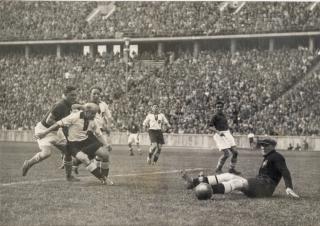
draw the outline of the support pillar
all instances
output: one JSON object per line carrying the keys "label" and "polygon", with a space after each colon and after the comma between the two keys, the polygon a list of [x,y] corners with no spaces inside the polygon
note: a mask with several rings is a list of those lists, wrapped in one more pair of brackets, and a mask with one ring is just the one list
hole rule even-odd
{"label": "support pillar", "polygon": [[269,51],[272,52],[274,51],[275,42],[274,38],[270,38],[269,41]]}
{"label": "support pillar", "polygon": [[61,53],[62,49],[60,44],[58,44],[56,50],[56,56],[58,59],[61,58]]}
{"label": "support pillar", "polygon": [[30,54],[30,46],[26,45],[25,48],[25,57],[28,58],[29,58]]}
{"label": "support pillar", "polygon": [[231,43],[230,48],[231,54],[233,57],[236,52],[237,47],[237,43],[236,39],[231,39]]}
{"label": "support pillar", "polygon": [[314,52],[315,44],[315,42],[314,37],[309,37],[309,50],[310,52]]}
{"label": "support pillar", "polygon": [[198,58],[200,50],[200,43],[197,41],[195,41],[193,45],[193,56],[194,58]]}
{"label": "support pillar", "polygon": [[157,53],[158,57],[162,57],[164,54],[164,43],[158,43],[157,46]]}

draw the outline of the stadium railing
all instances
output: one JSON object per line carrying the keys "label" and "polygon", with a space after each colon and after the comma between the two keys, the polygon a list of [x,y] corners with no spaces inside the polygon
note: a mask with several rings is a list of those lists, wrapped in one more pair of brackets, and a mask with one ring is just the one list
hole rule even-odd
{"label": "stadium railing", "polygon": [[[166,146],[175,147],[185,147],[197,149],[216,149],[216,146],[214,142],[211,134],[165,134]],[[308,151],[320,151],[320,137],[316,137],[288,136],[278,136],[274,137],[277,141],[277,149],[282,150],[286,150],[290,143],[295,147],[298,143],[302,147],[304,138],[308,144]],[[35,142],[32,130],[25,130],[21,131],[13,130],[0,130],[0,141],[17,142]],[[115,145],[127,145],[127,141],[128,137],[125,132],[113,132],[111,136],[112,143]],[[241,149],[250,149],[249,141],[246,135],[235,135],[237,146]],[[140,145],[150,145],[149,137],[147,133],[141,133],[140,136]]]}

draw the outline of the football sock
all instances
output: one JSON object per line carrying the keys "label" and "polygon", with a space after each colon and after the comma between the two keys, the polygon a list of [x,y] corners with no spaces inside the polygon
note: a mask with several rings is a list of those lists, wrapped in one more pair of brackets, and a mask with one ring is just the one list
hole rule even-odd
{"label": "football sock", "polygon": [[220,170],[222,169],[222,168],[229,156],[229,153],[227,149],[222,151],[224,152],[224,155],[220,156],[219,160],[218,161],[217,167],[216,168]]}
{"label": "football sock", "polygon": [[89,164],[86,168],[87,170],[97,178],[99,179],[103,178],[103,176],[100,171],[100,170],[96,165],[96,164],[92,162],[92,163]]}
{"label": "football sock", "polygon": [[70,177],[72,173],[72,161],[64,161],[64,166],[66,174],[66,177]]}
{"label": "football sock", "polygon": [[157,152],[155,153],[154,160],[152,161],[156,162],[157,162],[157,161],[159,158],[161,152],[161,148],[158,148]]}
{"label": "football sock", "polygon": [[98,169],[99,169],[102,176],[108,177],[109,171],[109,163],[110,162],[102,161],[95,159],[95,163]]}

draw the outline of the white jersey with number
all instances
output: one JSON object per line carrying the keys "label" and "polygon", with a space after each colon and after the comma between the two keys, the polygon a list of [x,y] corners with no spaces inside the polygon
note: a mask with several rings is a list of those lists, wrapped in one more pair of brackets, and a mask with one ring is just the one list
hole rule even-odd
{"label": "white jersey with number", "polygon": [[145,127],[149,126],[147,127],[151,130],[160,130],[162,129],[162,125],[167,124],[165,125],[169,125],[169,123],[165,116],[161,113],[157,114],[149,113],[146,117],[146,118],[143,123],[144,128]]}
{"label": "white jersey with number", "polygon": [[80,141],[84,140],[88,138],[87,132],[90,131],[95,132],[93,133],[97,136],[102,136],[101,130],[100,129],[95,121],[96,120],[89,120],[89,123],[87,127],[84,126],[85,121],[83,118],[83,113],[84,112],[80,111],[79,112],[73,113],[57,122],[58,125],[63,126],[67,126],[68,128],[68,140],[71,141]]}

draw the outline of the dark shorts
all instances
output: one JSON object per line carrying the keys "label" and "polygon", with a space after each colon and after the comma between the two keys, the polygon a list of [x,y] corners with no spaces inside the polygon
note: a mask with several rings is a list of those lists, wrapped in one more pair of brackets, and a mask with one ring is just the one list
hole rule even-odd
{"label": "dark shorts", "polygon": [[242,191],[247,196],[252,198],[257,197],[268,197],[272,196],[272,195],[275,190],[276,186],[275,184],[270,178],[266,177],[258,177],[254,178],[249,178],[248,181],[248,189]]}
{"label": "dark shorts", "polygon": [[165,144],[163,134],[161,130],[149,130],[149,135],[151,143]]}
{"label": "dark shorts", "polygon": [[69,145],[68,148],[72,155],[74,156],[80,151],[81,151],[87,154],[89,158],[89,159],[93,159],[95,156],[96,151],[102,146],[102,145],[94,135],[89,135],[88,138],[82,141],[69,142],[68,145]]}
{"label": "dark shorts", "polygon": [[252,144],[253,144],[254,140],[254,138],[252,137],[249,138],[249,143]]}

